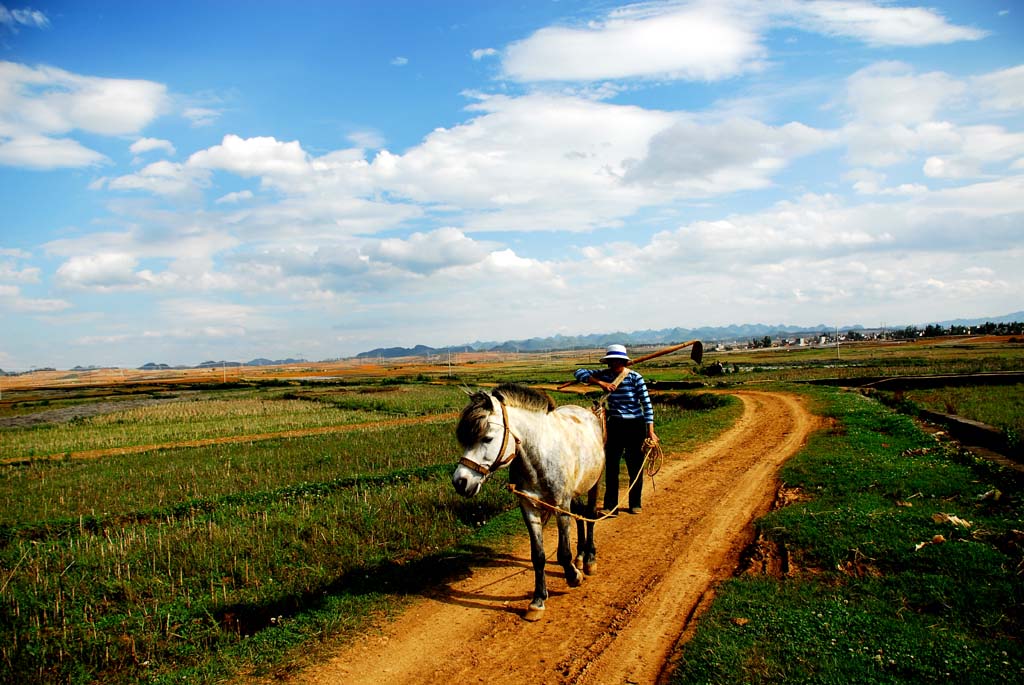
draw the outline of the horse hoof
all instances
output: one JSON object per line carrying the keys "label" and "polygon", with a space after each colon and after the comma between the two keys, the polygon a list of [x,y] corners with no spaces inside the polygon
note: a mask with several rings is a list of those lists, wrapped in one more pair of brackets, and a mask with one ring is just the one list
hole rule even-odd
{"label": "horse hoof", "polygon": [[585,566],[584,559],[582,555],[580,555],[576,557],[575,556],[574,565],[577,569],[584,570]]}
{"label": "horse hoof", "polygon": [[584,563],[583,567],[583,571],[585,575],[595,575],[597,568],[597,561],[594,562]]}
{"label": "horse hoof", "polygon": [[523,617],[526,621],[535,622],[539,620],[543,617],[545,609],[544,607],[539,607],[530,606],[526,612]]}
{"label": "horse hoof", "polygon": [[570,587],[577,587],[581,585],[585,578],[585,574],[577,570],[574,577],[567,577],[567,582]]}

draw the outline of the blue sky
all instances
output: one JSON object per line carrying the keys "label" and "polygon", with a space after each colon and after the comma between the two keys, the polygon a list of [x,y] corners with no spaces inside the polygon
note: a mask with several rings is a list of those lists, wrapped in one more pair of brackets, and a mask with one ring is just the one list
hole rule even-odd
{"label": "blue sky", "polygon": [[748,323],[879,326],[999,315],[1024,309],[1024,9],[1012,0],[947,2],[752,0],[622,3],[601,1],[445,2],[1,2],[0,12],[0,369],[84,365],[194,364],[210,359],[343,357],[380,346],[442,345],[554,335]]}

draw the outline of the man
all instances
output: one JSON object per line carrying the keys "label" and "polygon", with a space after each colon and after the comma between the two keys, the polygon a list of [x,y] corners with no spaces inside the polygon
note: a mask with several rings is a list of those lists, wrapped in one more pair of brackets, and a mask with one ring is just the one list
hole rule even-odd
{"label": "man", "polygon": [[608,393],[606,410],[607,426],[604,509],[613,516],[618,507],[618,502],[620,459],[625,458],[631,486],[628,494],[629,514],[641,514],[643,480],[641,472],[644,458],[643,448],[646,438],[656,443],[659,439],[655,433],[653,409],[644,378],[634,370],[628,369],[627,365],[630,360],[624,345],[613,344],[608,347],[605,355],[601,360],[608,368],[600,370],[578,369],[574,375],[582,383],[598,385]]}

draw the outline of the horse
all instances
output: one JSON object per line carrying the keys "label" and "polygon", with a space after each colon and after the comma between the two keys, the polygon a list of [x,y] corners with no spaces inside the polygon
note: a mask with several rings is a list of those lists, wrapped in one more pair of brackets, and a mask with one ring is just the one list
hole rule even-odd
{"label": "horse", "polygon": [[[522,516],[529,533],[535,581],[533,597],[525,617],[530,620],[538,620],[548,597],[542,529],[552,512],[556,513],[558,533],[557,559],[563,568],[569,587],[579,587],[585,576],[596,573],[596,549],[594,531],[598,486],[604,468],[603,425],[593,411],[574,405],[557,406],[547,394],[521,385],[503,383],[489,393],[482,391],[471,394],[469,403],[462,412],[456,428],[456,438],[465,451],[452,476],[452,485],[461,496],[474,497],[493,473],[508,465],[510,484],[518,491]],[[573,559],[570,536],[570,513],[577,515],[577,556]],[[578,500],[585,492],[588,498],[585,506]]]}

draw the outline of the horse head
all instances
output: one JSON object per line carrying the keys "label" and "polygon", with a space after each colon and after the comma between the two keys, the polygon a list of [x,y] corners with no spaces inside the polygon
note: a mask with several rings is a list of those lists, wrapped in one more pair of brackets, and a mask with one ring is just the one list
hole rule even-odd
{"label": "horse head", "polygon": [[513,435],[508,422],[508,415],[501,395],[497,390],[493,395],[480,391],[470,395],[470,403],[463,411],[456,429],[456,436],[465,451],[452,477],[453,488],[461,495],[468,497],[476,495],[491,474],[510,463],[516,456],[519,439]]}

